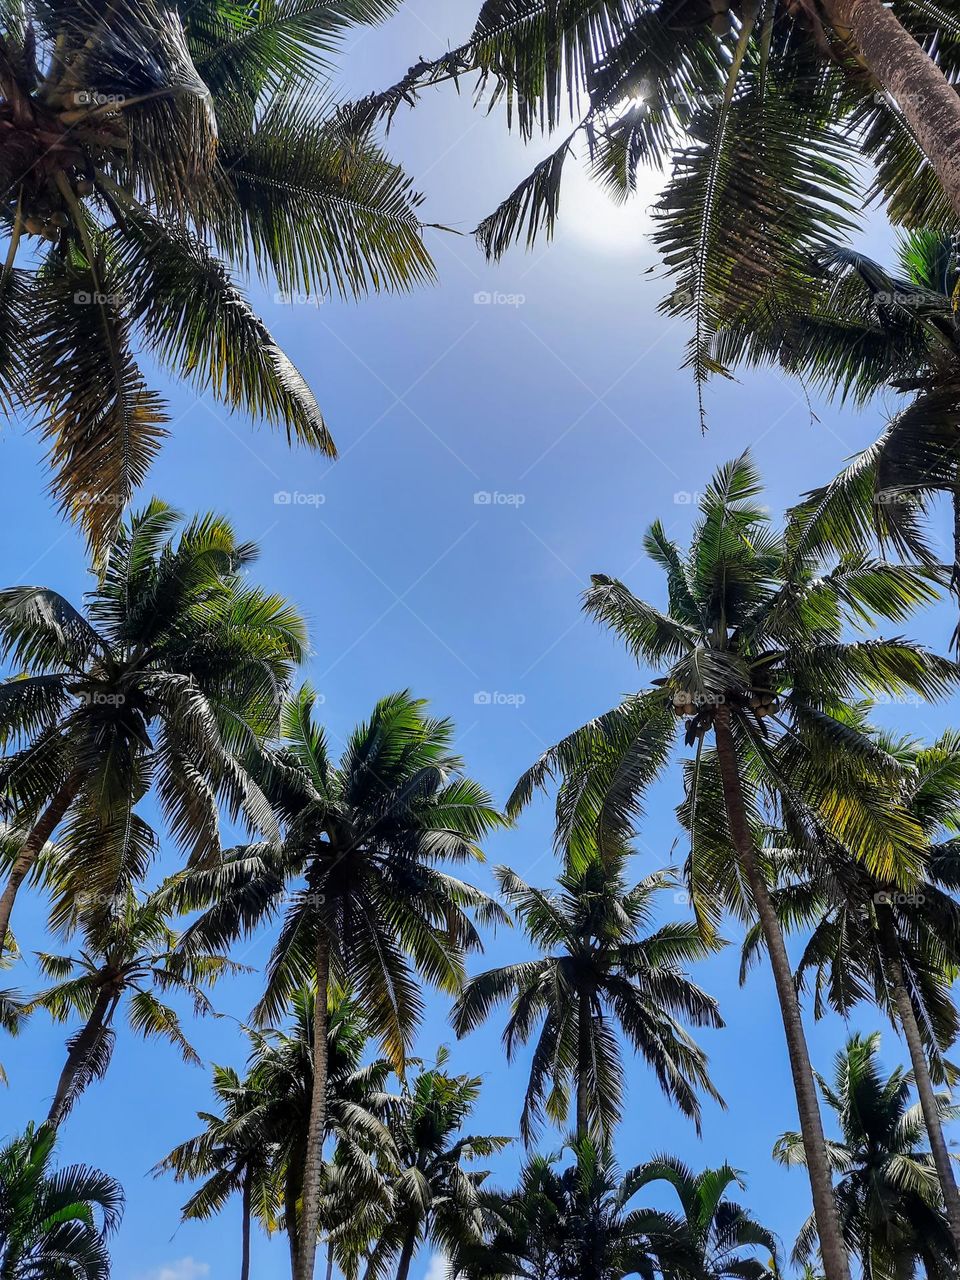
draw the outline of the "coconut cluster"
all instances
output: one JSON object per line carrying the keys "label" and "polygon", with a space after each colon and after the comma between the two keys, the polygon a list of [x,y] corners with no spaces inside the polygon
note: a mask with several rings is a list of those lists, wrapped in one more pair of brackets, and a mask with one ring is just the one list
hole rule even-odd
{"label": "coconut cluster", "polygon": [[[673,696],[673,712],[679,718],[690,718],[709,706],[716,706],[722,699],[715,696],[707,698],[699,698],[690,690],[677,690]],[[773,716],[779,709],[779,700],[771,691],[752,691],[744,701],[758,717]]]}

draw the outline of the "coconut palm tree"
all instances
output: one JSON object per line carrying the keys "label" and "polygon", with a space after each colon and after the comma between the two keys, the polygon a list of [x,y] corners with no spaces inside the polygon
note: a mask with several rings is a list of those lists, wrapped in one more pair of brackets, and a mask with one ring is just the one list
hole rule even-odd
{"label": "coconut palm tree", "polygon": [[877,441],[849,461],[835,480],[813,491],[806,502],[821,508],[823,532],[841,549],[868,546],[876,537],[921,558],[932,559],[922,523],[926,498],[939,491],[951,495],[953,508],[954,591],[960,593],[960,472],[957,453],[960,440],[960,339],[954,297],[960,271],[953,235],[941,230],[918,227],[901,235],[894,267],[887,268],[860,253],[834,246],[818,263],[802,268],[803,282],[783,306],[774,301],[747,322],[732,325],[718,338],[717,355],[725,364],[774,362],[805,378],[827,393],[862,404],[883,388],[914,394],[911,402],[888,422]]}
{"label": "coconut palm tree", "polygon": [[622,1178],[610,1151],[599,1150],[590,1138],[571,1145],[574,1162],[558,1170],[560,1154],[534,1156],[525,1163],[515,1190],[485,1193],[486,1237],[480,1249],[463,1243],[451,1256],[451,1273],[472,1280],[503,1280],[517,1276],[532,1280],[622,1280],[630,1275],[652,1280],[657,1276],[676,1278],[690,1276],[695,1259],[672,1216],[653,1210],[628,1208],[635,1191],[630,1174]]}
{"label": "coconut palm tree", "polygon": [[704,929],[713,930],[725,904],[760,919],[784,1026],[828,1280],[845,1280],[849,1271],[837,1222],[818,1102],[789,959],[758,851],[757,834],[770,810],[781,814],[801,847],[831,832],[871,869],[900,884],[914,874],[923,836],[914,820],[897,806],[893,784],[903,771],[899,762],[850,721],[847,705],[856,693],[942,697],[958,678],[955,664],[903,639],[848,639],[846,628],[871,625],[878,618],[900,621],[935,593],[927,570],[851,556],[833,564],[821,554],[814,517],[792,518],[780,533],[759,501],[761,481],[745,455],[719,470],[701,498],[690,549],[684,554],[656,522],[645,536],[646,552],[667,573],[667,611],[639,599],[617,580],[597,575],[585,597],[585,611],[620,634],[637,659],[662,672],[649,690],[638,693],[554,746],[521,778],[507,808],[514,815],[555,775],[562,779],[558,801],[558,836],[574,855],[591,840],[602,851],[635,825],[646,785],[666,767],[678,719],[685,723],[685,742],[697,750],[688,796],[694,828],[690,870],[693,905]]}
{"label": "coconut palm tree", "polygon": [[[343,1235],[353,1238],[352,1224],[356,1215],[378,1209],[386,1200],[385,1184],[376,1161],[377,1153],[390,1153],[394,1146],[389,1124],[397,1113],[398,1099],[386,1089],[392,1066],[384,1057],[363,1063],[371,1034],[368,1020],[357,1001],[341,990],[332,991],[327,1013],[325,1139],[334,1139],[333,1157],[325,1162],[322,1173],[320,1224],[331,1246]],[[295,992],[291,1005],[292,1022],[285,1030],[256,1033],[249,1068],[268,1104],[268,1120],[275,1172],[283,1208],[282,1222],[291,1247],[291,1261],[295,1265],[298,1242],[298,1205],[301,1200],[313,1094],[315,1054],[313,1039],[316,1025],[315,995],[310,988]]]}
{"label": "coconut palm tree", "polygon": [[510,1001],[510,1014],[503,1037],[508,1059],[535,1034],[536,1044],[519,1127],[528,1143],[543,1111],[559,1126],[567,1122],[571,1090],[575,1095],[576,1135],[578,1142],[595,1135],[602,1144],[610,1141],[621,1114],[624,1071],[618,1032],[652,1068],[665,1095],[700,1127],[699,1089],[719,1098],[708,1076],[706,1057],[677,1019],[685,1018],[697,1026],[723,1026],[715,1001],[692,982],[683,968],[714,950],[693,921],[650,928],[659,894],[676,882],[665,872],[656,872],[630,887],[626,881],[626,851],[565,870],[558,878],[556,891],[532,888],[507,867],[495,872],[503,895],[529,939],[543,956],[491,970],[469,979],[455,1006],[452,1023],[460,1036],[486,1021],[495,1005]]}
{"label": "coconut palm tree", "polygon": [[253,1073],[242,1079],[233,1068],[214,1065],[212,1087],[220,1109],[215,1112],[197,1112],[205,1127],[200,1134],[178,1145],[156,1168],[155,1172],[173,1171],[177,1182],[204,1177],[204,1183],[183,1206],[182,1218],[205,1220],[220,1212],[235,1193],[241,1195],[241,1280],[250,1280],[250,1224],[254,1217],[270,1226],[275,1219],[276,1183],[273,1159],[272,1138],[268,1117],[270,1102]]}
{"label": "coconut palm tree", "polygon": [[94,910],[80,922],[84,945],[77,955],[37,953],[41,972],[56,983],[35,996],[27,1006],[28,1013],[41,1007],[62,1023],[80,1014],[84,1024],[68,1039],[68,1053],[47,1119],[53,1126],[59,1125],[91,1081],[104,1077],[113,1055],[116,1016],[124,1004],[130,1029],[146,1037],[160,1036],[179,1049],[185,1061],[199,1065],[200,1059],[186,1037],[177,1011],[162,999],[169,991],[189,995],[197,1012],[206,1013],[213,1010],[203,989],[226,975],[251,971],[222,956],[185,956],[177,950],[178,935],[170,925],[162,891],[141,898],[130,889],[106,908]]}
{"label": "coconut palm tree", "polygon": [[124,1205],[121,1186],[103,1173],[83,1165],[71,1165],[54,1172],[51,1165],[57,1130],[47,1124],[35,1130],[32,1125],[0,1149],[0,1274],[7,1280],[38,1280],[42,1278],[69,1277],[73,1280],[108,1280],[111,1269],[106,1239],[118,1227]]}
{"label": "coconut palm tree", "polygon": [[[960,1033],[960,1019],[950,991],[960,960],[960,907],[953,895],[960,886],[960,853],[951,837],[939,844],[937,838],[956,830],[960,812],[960,735],[950,730],[929,748],[911,742],[889,743],[909,767],[902,788],[903,802],[923,830],[929,849],[919,877],[908,892],[871,874],[861,862],[834,848],[828,861],[810,866],[809,860],[787,853],[780,856],[786,883],[772,894],[784,927],[811,929],[797,967],[797,987],[803,992],[813,979],[815,1016],[820,1018],[829,1006],[847,1018],[858,1003],[870,999],[885,1011],[906,1041],[940,1186],[957,1251],[960,1257],[960,1196],[942,1127],[934,1084],[953,1080],[954,1072],[944,1055]],[[756,926],[745,943],[744,960],[749,963],[760,935]]]}
{"label": "coconut palm tree", "polygon": [[656,208],[655,238],[676,284],[663,309],[688,316],[696,326],[689,359],[699,382],[722,367],[710,345],[717,326],[788,294],[796,268],[845,232],[862,204],[857,160],[871,161],[892,217],[911,226],[927,220],[949,227],[960,210],[960,109],[951,86],[958,64],[958,29],[941,12],[885,9],[878,1],[829,0],[818,7],[725,0],[636,3],[632,0],[582,0],[546,5],[538,0],[483,0],[472,34],[461,47],[415,64],[398,84],[366,101],[357,113],[364,120],[414,101],[426,86],[478,73],[478,96],[491,110],[502,102],[521,135],[555,134],[553,148],[479,226],[476,235],[489,256],[499,257],[517,240],[551,234],[561,212],[563,168],[578,148],[589,157],[591,173],[619,200],[635,191],[642,168],[671,175]]}
{"label": "coconut palm tree", "polygon": [[219,801],[236,817],[242,810],[255,829],[270,829],[268,808],[240,762],[257,740],[275,731],[279,703],[306,645],[304,623],[289,603],[245,582],[244,569],[257,557],[256,545],[239,541],[227,520],[211,514],[194,518],[182,528],[179,514],[155,498],[119,530],[103,574],[80,610],[49,588],[25,586],[0,590],[0,653],[23,672],[0,683],[0,738],[7,753],[0,763],[0,787],[19,837],[0,900],[0,945],[6,936],[16,895],[52,836],[57,833],[59,889],[53,919],[60,926],[75,917],[77,899],[110,901],[142,876],[156,848],[154,833],[135,808],[151,787],[171,833],[194,861],[219,855]]}
{"label": "coconut palm tree", "polygon": [[486,895],[439,869],[439,862],[483,859],[477,841],[505,822],[479,784],[461,775],[462,762],[452,751],[453,725],[427,716],[425,704],[404,692],[380,700],[369,720],[352,732],[338,763],[330,757],[325,732],[313,721],[314,693],[305,685],[283,712],[283,743],[272,755],[264,785],[283,821],[283,839],[237,849],[211,870],[200,868],[183,879],[177,904],[183,909],[207,908],[183,936],[186,949],[215,951],[283,911],[283,919],[268,968],[265,992],[253,1015],[258,1024],[274,1024],[305,982],[316,984],[312,1101],[305,1143],[296,1280],[312,1280],[319,1222],[326,1116],[327,1018],[330,989],[348,986],[367,1012],[370,1030],[399,1069],[423,1007],[414,971],[442,989],[454,993],[463,981],[463,954],[482,945],[469,913],[482,923],[507,917]]}
{"label": "coconut palm tree", "polygon": [[[775,1236],[760,1224],[741,1205],[724,1198],[731,1185],[746,1189],[742,1176],[728,1164],[696,1173],[675,1157],[665,1155],[656,1157],[630,1171],[625,1180],[636,1194],[642,1187],[661,1181],[669,1182],[676,1191],[681,1207],[676,1229],[690,1256],[688,1275],[694,1280],[771,1280],[778,1275],[778,1244]],[[765,1262],[755,1255],[758,1248],[767,1254]]]}
{"label": "coconut palm tree", "polygon": [[284,428],[289,439],[331,455],[333,445],[312,393],[231,278],[228,264],[255,268],[283,292],[355,296],[372,289],[409,287],[432,275],[410,182],[368,134],[348,135],[338,123],[330,89],[333,57],[356,25],[378,22],[396,9],[396,0],[276,0],[239,9],[223,0],[161,4],[153,0],[118,0],[103,11],[29,2],[4,8],[0,108],[8,142],[0,168],[0,204],[6,243],[0,288],[0,400],[5,411],[37,414],[54,470],[53,489],[63,511],[81,523],[98,558],[108,551],[125,505],[161,446],[168,418],[162,398],[149,387],[136,359],[138,346],[224,403]]}
{"label": "coconut palm tree", "polygon": [[[833,1085],[817,1077],[825,1100],[836,1115],[842,1138],[830,1144],[830,1162],[838,1178],[834,1197],[847,1246],[858,1255],[866,1275],[876,1280],[894,1280],[913,1275],[916,1264],[921,1262],[928,1280],[957,1274],[950,1229],[941,1208],[936,1170],[930,1152],[920,1149],[925,1129],[919,1106],[909,1106],[910,1078],[899,1067],[884,1079],[878,1063],[879,1032],[865,1037],[854,1035],[836,1056]],[[785,1133],[777,1142],[773,1156],[785,1165],[805,1164],[804,1146],[797,1133]],[[793,1253],[798,1262],[810,1258],[816,1244],[816,1223],[810,1218],[802,1230]],[[957,1110],[941,1098],[942,1115],[956,1118]]]}
{"label": "coconut palm tree", "polygon": [[509,1137],[466,1135],[462,1132],[479,1096],[482,1079],[465,1074],[451,1075],[445,1069],[449,1054],[441,1049],[434,1066],[420,1071],[403,1092],[399,1117],[392,1129],[397,1157],[386,1156],[390,1205],[366,1260],[365,1280],[377,1280],[393,1262],[396,1280],[407,1280],[410,1266],[419,1246],[429,1241],[445,1253],[452,1254],[456,1249],[479,1248],[483,1240],[484,1217],[481,1187],[488,1173],[470,1167],[475,1160],[489,1157],[509,1145]]}

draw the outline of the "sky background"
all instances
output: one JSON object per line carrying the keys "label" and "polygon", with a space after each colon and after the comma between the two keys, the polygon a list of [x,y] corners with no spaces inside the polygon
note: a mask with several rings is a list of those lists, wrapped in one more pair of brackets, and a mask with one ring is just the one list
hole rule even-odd
{"label": "sky background", "polygon": [[[287,448],[282,438],[159,376],[172,407],[172,434],[145,487],[186,512],[216,509],[262,547],[257,579],[299,603],[310,622],[312,656],[306,673],[322,698],[320,711],[335,745],[389,691],[407,687],[455,720],[468,769],[503,803],[519,774],[545,747],[646,681],[625,651],[580,614],[579,596],[594,571],[621,577],[642,597],[663,600],[659,574],[643,558],[641,536],[656,516],[683,542],[712,469],[749,446],[768,483],[769,504],[778,513],[875,436],[893,397],[859,413],[807,401],[799,384],[773,372],[751,373],[708,390],[709,432],[700,434],[694,385],[682,366],[685,326],[656,314],[663,286],[648,239],[650,190],[618,209],[571,168],[555,241],[488,266],[468,233],[548,148],[509,138],[501,115],[486,118],[448,86],[397,117],[389,145],[427,195],[424,216],[464,234],[429,233],[440,282],[413,295],[323,305],[280,303],[270,288],[250,287],[267,323],[316,391],[341,452],[336,464]],[[239,1204],[211,1223],[177,1226],[184,1189],[149,1177],[150,1166],[198,1128],[195,1112],[209,1103],[208,1070],[186,1067],[166,1044],[140,1042],[121,1030],[107,1084],[93,1086],[64,1127],[60,1159],[91,1162],[121,1179],[129,1205],[113,1254],[116,1280],[232,1280],[239,1268]],[[797,1121],[773,985],[764,967],[737,987],[738,947],[696,968],[698,981],[719,998],[728,1028],[700,1034],[728,1110],[706,1105],[702,1138],[664,1101],[645,1067],[628,1059],[628,1094],[617,1154],[625,1168],[659,1151],[675,1151],[697,1168],[727,1160],[746,1174],[750,1208],[789,1245],[810,1208],[805,1176],[773,1165],[771,1144]],[[41,444],[17,425],[0,434],[8,516],[1,532],[4,582],[46,584],[76,601],[91,583],[80,538],[59,519],[44,489]],[[347,95],[391,83],[418,59],[460,42],[471,28],[472,0],[408,0],[395,21],[355,39],[343,64]],[[427,1058],[450,1043],[454,1069],[482,1072],[486,1083],[472,1131],[515,1135],[527,1062],[503,1063],[497,1020],[459,1045],[452,1040],[445,1002],[432,997],[417,1048]],[[0,1093],[0,1136],[44,1116],[64,1057],[65,1030],[39,1014],[20,1040],[1,1044],[12,1087]],[[537,803],[514,829],[489,841],[490,864],[508,863],[534,884],[548,885],[555,872],[549,804]],[[685,856],[673,812],[680,793],[676,765],[652,793],[634,867],[635,878]],[[246,1049],[231,1020],[193,1022],[190,1035],[205,1061],[242,1065]],[[932,737],[949,722],[950,708],[884,707],[878,718],[917,736]],[[834,1018],[808,1028],[815,1065],[826,1071],[848,1028]],[[43,945],[43,903],[23,894],[14,921],[23,948]],[[287,1276],[286,1245],[255,1238],[254,1280]],[[242,1019],[257,996],[255,976],[218,988],[217,1006]],[[915,620],[909,632],[943,649],[951,623],[942,609]],[[481,966],[518,957],[522,940],[507,931],[491,941]],[[874,218],[857,244],[888,257],[892,235]],[[263,966],[271,943],[267,934],[236,953],[248,965]],[[425,1250],[414,1263],[413,1280],[438,1280],[438,1265]],[[522,1157],[518,1146],[497,1161],[497,1178],[509,1181]],[[906,1057],[888,1028],[882,1046],[888,1067]],[[180,864],[169,847],[154,870],[157,879]],[[849,1029],[872,1028],[876,1017],[866,1009]],[[556,1150],[562,1136],[547,1132],[542,1147]]]}

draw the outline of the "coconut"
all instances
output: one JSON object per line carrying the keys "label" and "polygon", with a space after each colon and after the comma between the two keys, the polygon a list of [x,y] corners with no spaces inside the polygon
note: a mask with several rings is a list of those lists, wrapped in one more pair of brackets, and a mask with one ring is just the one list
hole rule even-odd
{"label": "coconut", "polygon": [[90,179],[84,178],[78,181],[75,188],[78,196],[86,198],[92,195],[95,190],[95,184]]}
{"label": "coconut", "polygon": [[711,30],[715,35],[722,36],[729,34],[731,27],[731,20],[728,10],[720,13],[716,13],[711,22]]}
{"label": "coconut", "polygon": [[69,219],[65,212],[61,210],[56,210],[50,216],[48,220],[48,225],[56,229],[61,229],[66,228],[69,224]]}
{"label": "coconut", "polygon": [[31,215],[25,219],[24,225],[28,233],[32,235],[38,235],[43,233],[45,224],[41,218],[35,215]]}

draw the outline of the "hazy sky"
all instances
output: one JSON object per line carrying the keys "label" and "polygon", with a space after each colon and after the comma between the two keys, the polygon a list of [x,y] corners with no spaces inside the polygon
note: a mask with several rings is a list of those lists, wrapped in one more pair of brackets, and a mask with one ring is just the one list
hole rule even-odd
{"label": "hazy sky", "polygon": [[[276,302],[272,288],[251,289],[266,321],[317,391],[342,454],[337,464],[287,449],[282,439],[161,378],[173,406],[173,433],[146,487],[185,511],[216,508],[263,548],[258,580],[298,601],[310,620],[312,647],[309,671],[334,745],[387,692],[407,686],[455,719],[469,768],[503,802],[518,775],[546,745],[647,680],[615,642],[581,617],[578,596],[596,570],[624,578],[640,595],[662,598],[661,581],[642,556],[642,532],[656,516],[683,541],[692,522],[692,502],[716,465],[750,446],[769,484],[769,503],[778,512],[874,436],[891,401],[858,414],[817,403],[814,418],[798,383],[769,372],[709,388],[709,433],[699,432],[695,390],[682,364],[685,327],[656,314],[663,288],[647,238],[649,194],[617,209],[576,173],[564,194],[557,240],[488,267],[468,232],[547,149],[507,138],[502,116],[484,118],[449,86],[398,116],[389,144],[427,194],[426,217],[463,234],[430,232],[440,283],[413,295],[318,306]],[[208,1071],[183,1066],[172,1048],[121,1033],[107,1085],[94,1086],[64,1128],[62,1159],[84,1159],[121,1178],[129,1197],[126,1218],[113,1252],[117,1280],[233,1280],[239,1269],[239,1204],[210,1224],[177,1226],[184,1189],[148,1178],[151,1165],[197,1128],[195,1111],[209,1103]],[[762,967],[740,991],[733,945],[696,975],[721,1000],[727,1030],[701,1033],[729,1110],[706,1106],[703,1139],[664,1102],[646,1068],[633,1063],[618,1155],[626,1166],[661,1150],[676,1151],[698,1168],[728,1160],[747,1174],[751,1208],[790,1245],[810,1206],[805,1176],[772,1165],[771,1144],[797,1122],[772,982]],[[41,479],[42,452],[36,437],[14,428],[0,435],[8,517],[2,530],[5,581],[48,584],[76,600],[89,584],[81,542],[55,515]],[[408,0],[397,20],[352,45],[344,88],[352,93],[391,82],[417,59],[458,43],[470,30],[471,0]],[[433,999],[418,1047],[425,1057],[451,1042],[455,1068],[484,1071],[488,1084],[472,1130],[515,1134],[527,1061],[503,1064],[497,1021],[462,1044],[453,1043],[444,1002]],[[45,1113],[63,1058],[64,1031],[38,1015],[21,1041],[1,1044],[13,1086],[0,1095],[1,1134]],[[507,862],[534,883],[548,884],[555,870],[548,805],[542,804],[489,846],[491,863]],[[652,794],[635,864],[636,878],[685,854],[673,816],[680,776],[676,766]],[[205,1060],[242,1065],[244,1046],[230,1020],[192,1025],[192,1037]],[[265,1280],[289,1274],[285,1244],[256,1237],[253,1276]],[[896,707],[885,719],[927,737],[946,725],[949,711]],[[41,946],[43,903],[23,895],[14,924],[24,947]],[[833,1019],[809,1030],[815,1062],[825,1071],[846,1030]],[[222,987],[218,1006],[238,1018],[248,1014],[259,978]],[[927,616],[907,630],[943,647],[950,633],[945,617]],[[491,942],[487,961],[516,957],[521,943],[507,932]],[[266,935],[238,957],[262,966],[271,942]],[[883,1057],[890,1066],[905,1056],[888,1028]],[[516,1149],[498,1162],[500,1177],[510,1178],[521,1156]],[[882,255],[891,238],[876,227],[866,244]],[[157,877],[178,865],[172,849],[155,869]],[[423,1280],[431,1264],[424,1252],[411,1274]],[[855,1027],[874,1025],[867,1009]]]}

